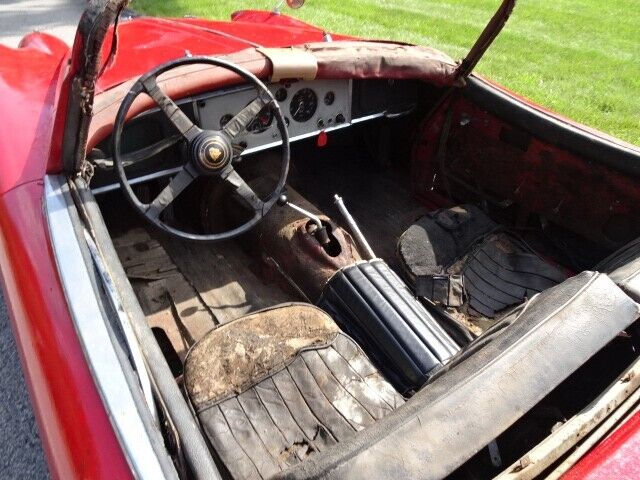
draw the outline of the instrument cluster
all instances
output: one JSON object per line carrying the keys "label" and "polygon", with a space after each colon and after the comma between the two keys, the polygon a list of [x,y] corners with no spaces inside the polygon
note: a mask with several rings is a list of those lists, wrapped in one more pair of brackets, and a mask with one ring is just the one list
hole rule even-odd
{"label": "instrument cluster", "polygon": [[[270,84],[268,87],[278,102],[288,127],[290,140],[294,141],[312,136],[318,133],[348,126],[351,120],[351,100],[352,82],[348,80],[317,80],[309,81]],[[256,91],[252,88],[243,87],[235,89],[212,93],[193,100],[196,117],[203,129],[220,129],[236,114],[256,97]],[[280,136],[274,121],[274,114],[271,107],[265,107],[248,127],[240,140],[246,145],[245,154],[272,147],[280,143]]]}

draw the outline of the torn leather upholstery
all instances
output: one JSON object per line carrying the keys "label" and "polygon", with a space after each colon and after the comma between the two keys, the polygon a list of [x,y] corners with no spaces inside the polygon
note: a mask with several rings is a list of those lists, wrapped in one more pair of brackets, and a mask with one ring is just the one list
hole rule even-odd
{"label": "torn leather upholstery", "polygon": [[185,383],[187,392],[205,433],[218,456],[234,479],[256,479],[267,478],[294,465],[369,426],[404,403],[404,399],[384,380],[353,340],[342,333],[327,314],[309,304],[288,304],[254,313],[214,329],[191,349],[185,363]]}
{"label": "torn leather upholstery", "polygon": [[520,304],[534,295],[563,281],[566,277],[563,272],[539,256],[520,238],[501,228],[475,205],[464,205],[438,211],[423,217],[413,224],[401,237],[398,244],[398,253],[406,274],[413,283],[417,294],[448,307],[461,307],[471,315],[493,319],[509,307]]}
{"label": "torn leather upholstery", "polygon": [[592,272],[583,272],[532,298],[525,306],[505,319],[506,326],[484,341],[462,361],[415,394],[400,410],[376,423],[352,441],[282,473],[277,478],[293,480],[314,479],[371,479],[375,478],[435,480],[445,478],[478,452],[478,445],[486,445],[501,434],[589,359],[638,318],[640,307],[605,275]]}

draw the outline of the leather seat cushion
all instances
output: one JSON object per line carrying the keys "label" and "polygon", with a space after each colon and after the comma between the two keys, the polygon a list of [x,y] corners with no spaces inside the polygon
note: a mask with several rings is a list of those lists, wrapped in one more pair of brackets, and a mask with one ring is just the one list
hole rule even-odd
{"label": "leather seat cushion", "polygon": [[442,273],[458,258],[462,256],[478,238],[495,230],[497,226],[481,209],[473,205],[463,205],[446,209],[442,209],[424,216],[419,219],[402,234],[398,242],[397,251],[406,272],[412,281],[421,276]]}
{"label": "leather seat cushion", "polygon": [[404,400],[379,373],[355,342],[340,331],[331,318],[321,310],[308,304],[289,304],[255,313],[221,326],[209,333],[190,350],[185,363],[185,387],[203,428],[216,453],[234,479],[267,478],[355,434],[403,404]]}
{"label": "leather seat cushion", "polygon": [[398,253],[406,275],[413,284],[416,294],[449,307],[456,307],[474,317],[497,318],[512,306],[520,304],[533,295],[564,281],[566,276],[560,269],[541,257],[516,235],[502,228],[488,217],[484,212],[474,205],[463,205],[433,212],[416,221],[399,239]]}

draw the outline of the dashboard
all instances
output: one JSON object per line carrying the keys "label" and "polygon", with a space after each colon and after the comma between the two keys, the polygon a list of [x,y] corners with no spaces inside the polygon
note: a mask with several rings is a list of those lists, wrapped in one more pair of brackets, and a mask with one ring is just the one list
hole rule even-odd
{"label": "dashboard", "polygon": [[[348,128],[357,124],[379,118],[397,118],[413,111],[418,101],[418,83],[413,81],[373,80],[321,80],[271,83],[267,86],[278,102],[289,131],[290,143],[313,137],[321,133]],[[245,85],[207,93],[177,101],[180,108],[203,129],[219,130],[234,116],[257,97],[257,92],[254,87]],[[175,129],[158,109],[152,109],[136,117],[126,124],[123,134],[122,152],[125,156],[143,151],[176,134]],[[236,140],[243,147],[245,155],[276,147],[282,143],[272,110],[266,107]],[[139,183],[159,177],[171,175],[180,170],[180,154],[172,147],[144,160],[133,162],[125,168],[131,184]],[[114,172],[109,167],[96,171],[97,175],[92,179],[92,190],[95,195],[120,188]],[[109,159],[111,152],[111,138],[100,143],[96,150],[97,158]]]}
{"label": "dashboard", "polygon": [[[324,130],[327,131],[345,127],[352,123],[351,105],[352,89],[351,80],[320,80],[316,81],[269,84],[268,88],[274,95],[279,104],[289,131],[290,141],[295,141],[315,135]],[[192,100],[196,122],[204,129],[218,130],[245,106],[255,99],[257,92],[253,87],[246,87],[233,91],[228,90],[216,95],[210,95]],[[244,141],[246,154],[274,147],[280,144],[280,135],[270,108],[266,107],[247,128],[245,133],[238,138],[239,143]]]}

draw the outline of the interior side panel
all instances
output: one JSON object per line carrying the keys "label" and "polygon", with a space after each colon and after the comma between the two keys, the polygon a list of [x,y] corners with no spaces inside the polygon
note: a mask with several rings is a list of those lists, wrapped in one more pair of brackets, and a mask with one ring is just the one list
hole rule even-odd
{"label": "interior side panel", "polygon": [[604,162],[600,162],[572,152],[511,123],[471,102],[469,98],[460,95],[455,97],[434,116],[432,121],[423,125],[413,154],[414,190],[423,195],[433,190],[449,194],[455,198],[473,198],[517,211],[516,216],[524,223],[531,214],[560,226],[593,242],[604,250],[615,249],[640,235],[640,211],[635,206],[639,204],[640,194],[636,179]]}

